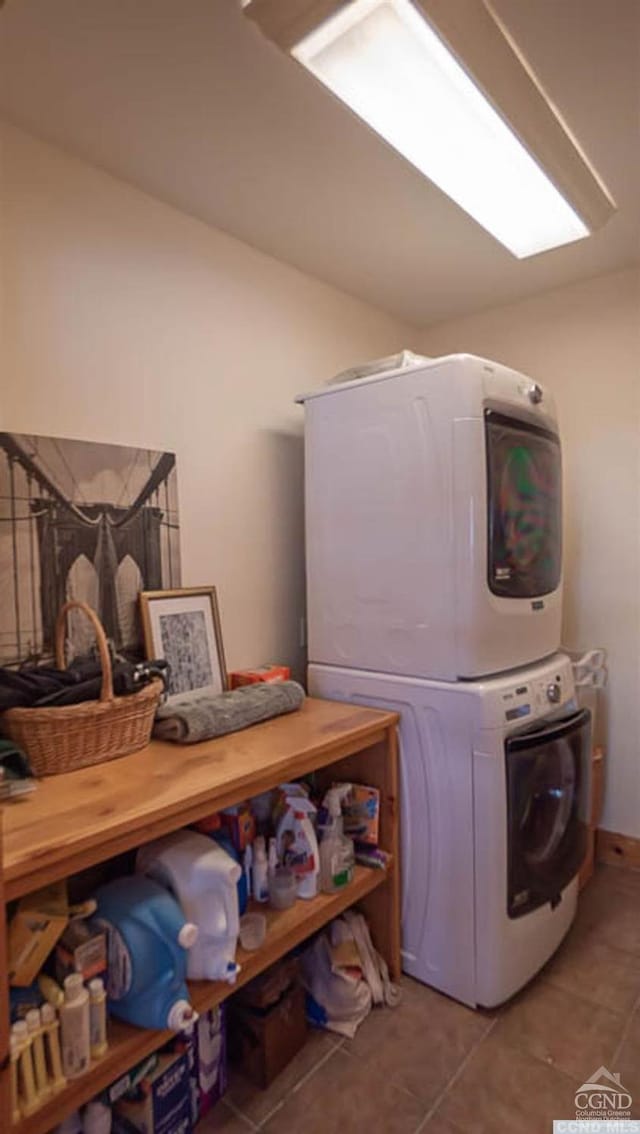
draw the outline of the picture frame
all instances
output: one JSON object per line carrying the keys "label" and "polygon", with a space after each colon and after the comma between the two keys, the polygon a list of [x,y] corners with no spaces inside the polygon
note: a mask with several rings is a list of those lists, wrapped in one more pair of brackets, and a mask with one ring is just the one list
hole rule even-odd
{"label": "picture frame", "polygon": [[150,659],[164,658],[170,667],[167,701],[188,700],[203,694],[215,695],[227,690],[228,683],[217,597],[215,585],[178,589],[140,592],[139,603],[146,656]]}

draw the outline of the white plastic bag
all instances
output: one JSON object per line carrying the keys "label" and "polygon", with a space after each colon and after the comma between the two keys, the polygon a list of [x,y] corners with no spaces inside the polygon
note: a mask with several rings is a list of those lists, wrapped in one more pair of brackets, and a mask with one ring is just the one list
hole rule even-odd
{"label": "white plastic bag", "polygon": [[390,980],[386,963],[373,947],[366,920],[362,915],[349,909],[343,916],[333,921],[325,932],[317,937],[301,958],[302,981],[305,988],[324,1012],[326,1017],[324,1024],[328,1029],[351,1038],[374,1004],[395,1007],[400,1001],[400,988]]}
{"label": "white plastic bag", "polygon": [[330,1030],[352,1039],[359,1025],[369,1012],[372,1004],[372,995],[368,985],[361,977],[357,977],[342,969],[334,970],[328,936],[323,933],[317,937],[301,958],[302,983],[307,991],[326,1013],[326,1027]]}
{"label": "white plastic bag", "polygon": [[404,349],[396,354],[382,358],[377,359],[346,369],[328,380],[327,385],[339,384],[371,376],[371,375],[404,368],[429,360],[429,356],[419,355],[409,350]]}

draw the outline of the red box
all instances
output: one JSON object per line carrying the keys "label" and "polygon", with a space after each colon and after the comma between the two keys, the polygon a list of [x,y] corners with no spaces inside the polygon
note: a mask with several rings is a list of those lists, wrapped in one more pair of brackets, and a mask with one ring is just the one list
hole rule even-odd
{"label": "red box", "polygon": [[290,679],[290,668],[287,666],[271,664],[250,669],[242,670],[233,672],[229,675],[230,685],[232,689],[250,684],[264,682],[280,682]]}

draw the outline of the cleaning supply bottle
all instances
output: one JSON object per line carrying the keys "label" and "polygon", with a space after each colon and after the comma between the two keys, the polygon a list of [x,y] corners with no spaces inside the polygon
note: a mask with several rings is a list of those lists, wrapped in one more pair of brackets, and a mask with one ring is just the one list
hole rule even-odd
{"label": "cleaning supply bottle", "polygon": [[312,898],[318,893],[319,855],[313,820],[316,810],[310,800],[304,796],[288,796],[285,801],[285,810],[279,822],[276,835],[277,854],[283,865],[291,867],[297,879],[298,897],[308,899]]}
{"label": "cleaning supply bottle", "polygon": [[136,869],[167,888],[177,899],[185,915],[198,929],[198,938],[187,959],[187,977],[196,980],[222,980],[233,984],[239,971],[235,958],[239,929],[239,908],[237,884],[241,874],[241,866],[221,846],[207,836],[191,830],[182,830],[150,843],[140,849],[137,856]]}
{"label": "cleaning supply bottle", "polygon": [[275,873],[278,865],[277,842],[274,836],[269,839],[268,850],[268,874],[270,878]]}
{"label": "cleaning supply bottle", "polygon": [[88,986],[89,994],[90,1022],[90,1053],[92,1059],[98,1059],[107,1052],[106,1009],[106,992],[101,978],[95,978],[90,981]]}
{"label": "cleaning supply bottle", "polygon": [[349,884],[353,879],[355,856],[353,840],[344,834],[341,801],[350,793],[351,784],[343,784],[329,790],[326,794],[323,803],[328,813],[328,825],[319,847],[320,863],[320,886],[323,893],[332,893]]}
{"label": "cleaning supply bottle", "polygon": [[20,1120],[21,1113],[19,1100],[18,1071],[20,1052],[20,1042],[18,1038],[15,1034],[11,1033],[9,1038],[10,1048],[9,1052],[10,1056],[10,1084],[11,1106],[12,1121],[15,1126]]}
{"label": "cleaning supply bottle", "polygon": [[80,973],[72,973],[65,978],[64,983],[65,1002],[60,1009],[61,1042],[63,1071],[68,1080],[82,1076],[89,1068],[90,1060],[89,996]]}
{"label": "cleaning supply bottle", "polygon": [[43,1100],[51,1093],[51,1085],[49,1084],[46,1066],[43,1033],[40,1010],[36,1008],[28,1011],[25,1018],[32,1046],[32,1051],[37,1095]]}
{"label": "cleaning supply bottle", "polygon": [[250,899],[252,895],[252,877],[253,855],[252,844],[249,844],[245,849],[243,859],[243,868],[246,880],[247,899]]}
{"label": "cleaning supply bottle", "polygon": [[193,947],[198,935],[197,927],[186,920],[175,898],[167,890],[151,879],[138,875],[114,880],[99,888],[96,895],[98,909],[93,923],[107,933],[109,964],[107,990],[110,1013],[138,1027],[182,1031],[198,1017],[190,1003],[186,983],[187,951]]}
{"label": "cleaning supply bottle", "polygon": [[66,1079],[62,1070],[62,1062],[60,1046],[60,1026],[55,1009],[52,1004],[45,1002],[40,1010],[44,1036],[46,1061],[49,1073],[51,1086],[54,1093],[64,1089],[66,1085]]}
{"label": "cleaning supply bottle", "polygon": [[269,897],[268,876],[268,863],[265,845],[265,840],[263,836],[257,836],[253,845],[252,888],[254,900],[258,902],[267,902]]}
{"label": "cleaning supply bottle", "polygon": [[26,1020],[20,1020],[13,1024],[10,1032],[18,1051],[18,1084],[21,1112],[24,1117],[28,1117],[39,1108],[40,1102],[36,1090],[31,1041],[28,1032]]}

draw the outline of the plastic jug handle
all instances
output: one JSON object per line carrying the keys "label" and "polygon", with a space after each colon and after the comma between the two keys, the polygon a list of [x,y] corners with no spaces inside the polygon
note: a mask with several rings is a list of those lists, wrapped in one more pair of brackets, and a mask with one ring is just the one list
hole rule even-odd
{"label": "plastic jug handle", "polygon": [[231,888],[225,886],[225,900],[224,904],[225,908],[225,935],[238,937],[239,931],[239,915],[237,889],[235,885]]}

